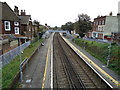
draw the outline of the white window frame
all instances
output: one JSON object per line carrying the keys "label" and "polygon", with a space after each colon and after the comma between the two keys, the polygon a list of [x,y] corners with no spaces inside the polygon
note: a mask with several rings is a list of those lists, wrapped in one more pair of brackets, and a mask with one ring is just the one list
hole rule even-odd
{"label": "white window frame", "polygon": [[103,20],[102,23],[103,26],[105,24],[105,20]]}
{"label": "white window frame", "polygon": [[96,31],[98,31],[98,27],[96,27]]}
{"label": "white window frame", "polygon": [[14,22],[15,27],[16,26],[19,26],[19,22]]}
{"label": "white window frame", "polygon": [[[20,34],[19,33],[19,27],[14,27],[15,34]],[[17,28],[18,32],[16,33],[16,30]]]}
{"label": "white window frame", "polygon": [[[4,21],[5,32],[6,31],[10,31],[11,29],[10,25],[10,21]],[[8,25],[5,24],[8,23]],[[9,28],[6,28],[7,27]]]}
{"label": "white window frame", "polygon": [[101,25],[101,21],[99,21],[99,25]]}
{"label": "white window frame", "polygon": [[98,31],[101,31],[101,27],[100,28],[99,26]]}

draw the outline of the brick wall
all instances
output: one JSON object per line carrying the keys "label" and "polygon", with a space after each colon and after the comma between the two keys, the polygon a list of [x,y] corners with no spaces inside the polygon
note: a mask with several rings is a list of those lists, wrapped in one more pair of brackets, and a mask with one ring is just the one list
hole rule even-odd
{"label": "brick wall", "polygon": [[[14,27],[19,27],[20,29],[20,26],[14,26],[14,22],[15,21],[10,21],[10,26],[11,30],[9,31],[5,31],[4,24],[2,26],[2,31],[3,29],[2,33],[5,34],[15,34],[15,32]],[[3,23],[5,22],[3,21],[2,21]]]}
{"label": "brick wall", "polygon": [[[105,22],[106,16],[100,16],[102,17],[95,18],[94,21],[92,28],[93,31],[98,31],[98,26],[101,25],[105,25]],[[104,24],[103,22],[104,20]]]}

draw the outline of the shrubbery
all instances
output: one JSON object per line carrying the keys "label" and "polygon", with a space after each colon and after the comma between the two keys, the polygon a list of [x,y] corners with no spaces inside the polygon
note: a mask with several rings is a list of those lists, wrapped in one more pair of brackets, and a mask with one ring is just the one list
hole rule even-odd
{"label": "shrubbery", "polygon": [[[105,64],[107,63],[107,58],[109,53],[109,49],[108,48],[109,44],[105,43],[99,43],[94,41],[90,41],[81,39],[74,39],[74,42],[81,47],[87,51],[92,55],[98,59]],[[119,75],[120,75],[120,46],[115,45],[117,44],[112,44],[111,50],[111,54],[109,68],[110,68],[114,71]]]}

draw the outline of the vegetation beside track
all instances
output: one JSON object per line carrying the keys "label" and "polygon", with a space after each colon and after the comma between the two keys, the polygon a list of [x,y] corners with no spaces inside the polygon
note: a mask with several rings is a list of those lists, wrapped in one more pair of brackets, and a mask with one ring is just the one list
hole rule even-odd
{"label": "vegetation beside track", "polygon": [[[20,56],[18,56],[8,64],[2,68],[2,88],[9,88],[11,84],[14,79],[14,78],[19,71],[20,60]],[[22,60],[26,59],[24,58],[29,58],[32,54],[38,47],[39,44],[40,46],[40,44],[43,40],[44,39],[40,39],[40,42],[37,41],[32,43],[30,46],[25,49],[21,55],[22,56]]]}
{"label": "vegetation beside track", "polygon": [[[104,43],[99,43],[95,41],[91,41],[75,38],[77,39],[73,39],[74,42],[82,48],[86,50],[88,52],[93,56],[100,60],[100,61],[106,65],[107,63],[107,58],[109,54],[109,49],[107,48],[111,45],[110,44]],[[120,75],[120,46],[116,45],[117,44],[112,44],[110,58],[110,62],[108,67],[113,70],[113,71],[119,75]]]}

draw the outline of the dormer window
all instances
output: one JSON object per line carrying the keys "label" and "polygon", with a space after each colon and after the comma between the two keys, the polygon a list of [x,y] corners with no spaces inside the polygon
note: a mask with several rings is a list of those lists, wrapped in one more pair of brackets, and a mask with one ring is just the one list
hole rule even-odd
{"label": "dormer window", "polygon": [[4,21],[5,32],[6,31],[10,31],[11,30],[10,25],[10,21]]}
{"label": "dormer window", "polygon": [[14,22],[15,27],[16,26],[19,26],[19,22]]}

